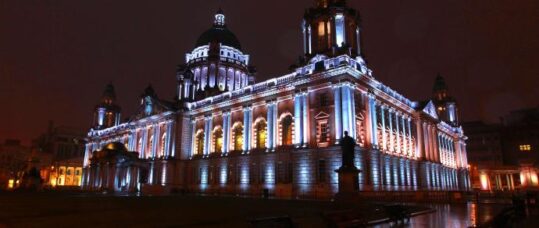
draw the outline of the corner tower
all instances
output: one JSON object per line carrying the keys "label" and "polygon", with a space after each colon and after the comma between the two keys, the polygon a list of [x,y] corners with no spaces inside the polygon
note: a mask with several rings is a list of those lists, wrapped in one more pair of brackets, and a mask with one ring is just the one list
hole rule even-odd
{"label": "corner tower", "polygon": [[307,9],[305,13],[302,27],[303,31],[304,53],[308,60],[320,53],[329,57],[333,57],[338,55],[347,54],[354,58],[362,55],[360,17],[358,12],[354,9],[347,7],[346,0],[316,0],[316,7]]}
{"label": "corner tower", "polygon": [[121,108],[116,103],[116,96],[114,86],[110,82],[106,87],[103,93],[100,104],[95,107],[94,114],[93,129],[103,129],[115,126],[120,124],[120,116]]}
{"label": "corner tower", "polygon": [[226,91],[241,89],[254,83],[254,67],[249,67],[249,55],[243,53],[240,42],[234,34],[228,29],[224,12],[220,9],[214,16],[213,26],[198,38],[194,50],[186,55],[186,63],[178,67],[177,75],[178,85],[177,89],[178,93],[178,99],[181,101],[193,101],[203,99],[208,96],[213,96]]}
{"label": "corner tower", "polygon": [[434,83],[433,90],[433,100],[436,107],[437,113],[440,118],[450,124],[454,126],[458,126],[458,107],[455,99],[448,94],[448,87],[444,79],[441,75],[437,75]]}

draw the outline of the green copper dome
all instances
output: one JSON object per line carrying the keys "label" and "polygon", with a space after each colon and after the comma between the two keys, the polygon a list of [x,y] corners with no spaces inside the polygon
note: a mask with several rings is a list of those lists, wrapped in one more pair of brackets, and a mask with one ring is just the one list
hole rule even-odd
{"label": "green copper dome", "polygon": [[233,33],[225,27],[215,26],[203,33],[198,39],[196,43],[196,47],[207,45],[212,42],[217,42],[222,44],[228,46],[241,50],[241,45],[239,41]]}

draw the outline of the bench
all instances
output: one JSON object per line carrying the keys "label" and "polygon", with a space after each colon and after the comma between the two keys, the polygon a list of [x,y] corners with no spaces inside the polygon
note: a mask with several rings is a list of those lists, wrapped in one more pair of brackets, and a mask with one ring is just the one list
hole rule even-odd
{"label": "bench", "polygon": [[390,221],[390,222],[401,223],[399,222],[407,223],[410,221],[411,213],[407,208],[401,205],[387,205],[389,206],[384,206],[384,208],[388,217]]}

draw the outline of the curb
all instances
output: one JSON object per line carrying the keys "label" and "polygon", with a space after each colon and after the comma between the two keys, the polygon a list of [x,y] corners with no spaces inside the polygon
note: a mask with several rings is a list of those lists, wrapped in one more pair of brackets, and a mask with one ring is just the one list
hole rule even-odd
{"label": "curb", "polygon": [[[429,209],[421,211],[411,213],[411,217],[413,217],[425,214],[432,213],[436,211],[435,209]],[[375,225],[388,222],[391,220],[388,218],[384,218],[382,219],[381,219],[370,221],[366,224],[369,225]]]}

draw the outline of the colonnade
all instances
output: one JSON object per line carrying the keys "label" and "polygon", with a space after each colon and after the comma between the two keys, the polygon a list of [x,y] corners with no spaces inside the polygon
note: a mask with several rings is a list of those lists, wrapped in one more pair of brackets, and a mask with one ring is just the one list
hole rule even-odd
{"label": "colonnade", "polygon": [[418,144],[414,142],[412,135],[412,119],[410,115],[400,112],[393,108],[379,103],[374,103],[375,107],[372,110],[379,111],[379,115],[374,114],[372,115],[378,118],[380,123],[377,127],[372,128],[378,131],[382,131],[376,133],[377,143],[379,143],[378,148],[385,152],[412,158],[417,158],[414,147]]}

